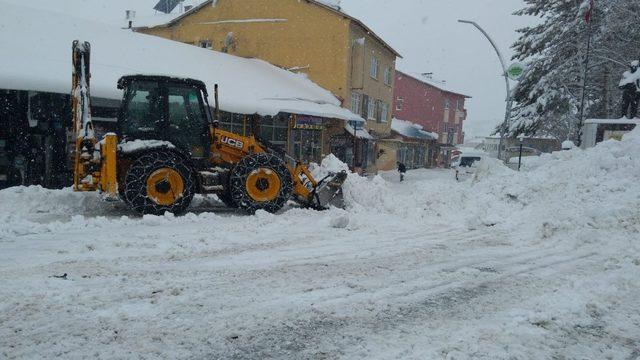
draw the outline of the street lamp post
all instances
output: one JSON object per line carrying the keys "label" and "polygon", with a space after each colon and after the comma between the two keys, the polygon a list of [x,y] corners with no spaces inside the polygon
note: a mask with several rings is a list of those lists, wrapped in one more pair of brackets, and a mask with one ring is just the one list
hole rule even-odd
{"label": "street lamp post", "polygon": [[458,22],[472,25],[475,27],[486,37],[493,47],[499,59],[503,69],[503,73],[505,80],[506,90],[507,96],[506,101],[506,105],[505,120],[502,127],[500,137],[500,142],[498,152],[498,158],[501,159],[502,155],[502,149],[504,141],[505,133],[509,129],[509,125],[511,117],[512,103],[511,88],[509,82],[509,78],[506,63],[503,56],[501,52],[496,44],[486,31],[475,22],[467,20],[458,20]]}

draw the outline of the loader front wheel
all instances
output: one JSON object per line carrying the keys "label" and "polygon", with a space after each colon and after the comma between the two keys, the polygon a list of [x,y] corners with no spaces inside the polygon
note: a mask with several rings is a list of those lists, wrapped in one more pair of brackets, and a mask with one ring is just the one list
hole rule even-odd
{"label": "loader front wheel", "polygon": [[186,161],[180,156],[170,151],[154,151],[142,155],[133,162],[127,173],[124,193],[126,202],[136,211],[143,214],[161,215],[167,212],[178,214],[184,213],[192,201],[196,188],[192,170]]}
{"label": "loader front wheel", "polygon": [[280,210],[290,198],[293,191],[293,183],[290,172],[282,160],[275,155],[264,153],[249,155],[242,159],[232,170],[230,182],[231,196],[232,200],[239,207],[253,214],[256,210],[263,210],[274,213]]}

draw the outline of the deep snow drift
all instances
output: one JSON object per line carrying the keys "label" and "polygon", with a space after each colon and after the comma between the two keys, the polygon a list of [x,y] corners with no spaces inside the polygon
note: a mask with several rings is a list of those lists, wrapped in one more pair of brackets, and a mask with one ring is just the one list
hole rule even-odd
{"label": "deep snow drift", "polygon": [[[638,356],[640,329],[638,302],[640,295],[640,129],[618,142],[610,141],[585,151],[578,149],[543,156],[528,163],[520,174],[490,160],[481,163],[474,177],[458,184],[449,170],[411,170],[402,184],[393,171],[368,180],[351,174],[345,186],[346,210],[334,209],[322,212],[290,208],[277,216],[261,212],[252,217],[226,211],[207,212],[212,201],[199,197],[191,215],[139,218],[117,203],[101,203],[96,195],[46,190],[35,187],[0,190],[0,358],[124,358],[142,356],[149,358],[259,358],[540,359],[559,358],[630,359]],[[332,158],[314,170],[320,173],[339,170],[342,166]]]}

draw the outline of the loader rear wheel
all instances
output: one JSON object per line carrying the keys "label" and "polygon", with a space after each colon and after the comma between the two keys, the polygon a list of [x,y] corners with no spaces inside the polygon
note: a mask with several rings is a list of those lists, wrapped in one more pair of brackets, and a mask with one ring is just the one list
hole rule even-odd
{"label": "loader rear wheel", "polygon": [[192,201],[196,188],[192,170],[184,158],[170,151],[157,151],[144,154],[135,160],[127,172],[124,193],[126,202],[136,211],[143,214],[161,215],[167,212],[178,214],[184,213]]}
{"label": "loader rear wheel", "polygon": [[275,155],[264,153],[248,155],[244,158],[236,165],[232,171],[230,181],[231,197],[234,203],[239,207],[253,214],[256,210],[265,210],[272,213],[279,211],[286,203],[289,199],[293,191],[293,183],[290,172],[282,160]]}

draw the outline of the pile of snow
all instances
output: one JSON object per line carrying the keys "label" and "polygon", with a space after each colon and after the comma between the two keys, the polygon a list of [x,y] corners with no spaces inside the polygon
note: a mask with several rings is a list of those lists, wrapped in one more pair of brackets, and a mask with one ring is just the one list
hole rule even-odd
{"label": "pile of snow", "polygon": [[343,162],[334,155],[330,154],[322,160],[320,165],[312,162],[309,166],[309,170],[315,179],[318,180],[322,179],[331,174],[335,174],[344,171],[349,172],[349,166]]}
{"label": "pile of snow", "polygon": [[154,148],[158,148],[163,147],[171,149],[176,148],[171,142],[158,140],[145,140],[135,139],[137,140],[125,142],[118,144],[118,150],[125,153],[131,153],[137,151],[149,149]]}
{"label": "pile of snow", "polygon": [[622,141],[608,141],[586,151],[575,149],[527,159],[521,172],[514,171],[496,159],[484,158],[478,165],[473,177],[467,181],[456,184],[435,182],[412,182],[410,172],[406,182],[412,186],[412,191],[400,194],[394,189],[397,185],[378,177],[371,179],[350,177],[345,186],[345,200],[351,212],[382,213],[401,217],[407,221],[423,221],[427,219],[441,218],[467,225],[470,230],[485,226],[522,233],[524,238],[529,240],[545,238],[564,230],[588,228],[613,228],[619,226],[639,226],[640,220],[640,130],[635,130],[625,136]]}
{"label": "pile of snow", "polygon": [[562,142],[561,148],[564,150],[570,150],[576,147],[572,140],[564,140],[566,141]]}
{"label": "pile of snow", "polygon": [[[548,237],[552,233],[563,230],[587,228],[608,228],[640,223],[640,185],[637,180],[640,176],[640,130],[635,130],[624,137],[622,141],[607,141],[594,148],[585,151],[577,149],[546,154],[529,162],[522,172],[511,171],[498,162],[483,161],[471,184],[478,195],[472,202],[480,201],[489,207],[497,223],[508,228],[521,228],[532,236]],[[476,223],[488,223],[481,218],[487,214],[477,214]]]}

